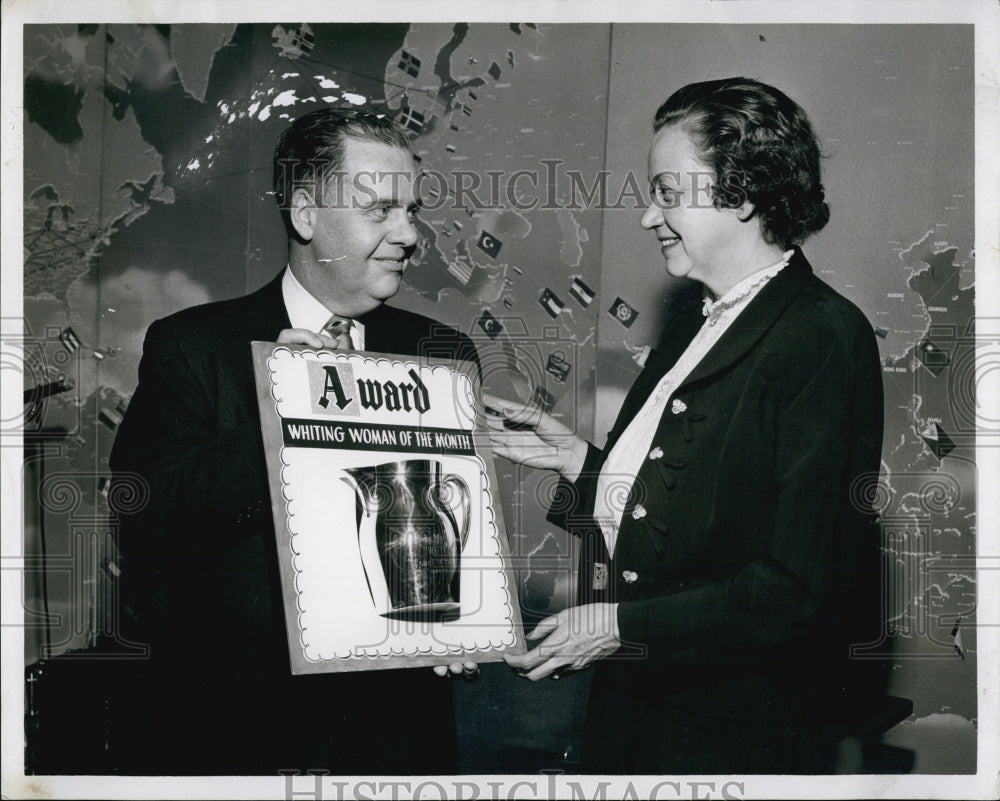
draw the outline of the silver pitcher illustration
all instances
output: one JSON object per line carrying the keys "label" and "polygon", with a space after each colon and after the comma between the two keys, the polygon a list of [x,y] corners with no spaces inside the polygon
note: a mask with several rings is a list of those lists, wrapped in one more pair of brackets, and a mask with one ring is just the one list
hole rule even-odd
{"label": "silver pitcher illustration", "polygon": [[[454,474],[442,475],[442,464],[435,460],[405,460],[345,470],[348,482],[356,491],[359,547],[370,591],[377,610],[381,616],[408,619],[449,619],[458,616],[460,605],[460,562],[462,550],[468,537],[471,513],[469,488],[462,478]],[[456,509],[460,511],[461,523],[456,519]]]}

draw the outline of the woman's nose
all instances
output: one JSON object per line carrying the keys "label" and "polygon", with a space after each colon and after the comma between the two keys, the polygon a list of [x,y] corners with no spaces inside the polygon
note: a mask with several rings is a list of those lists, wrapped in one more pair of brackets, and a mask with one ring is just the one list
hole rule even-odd
{"label": "woman's nose", "polygon": [[640,219],[640,226],[644,229],[651,230],[663,223],[663,210],[654,202],[652,201]]}

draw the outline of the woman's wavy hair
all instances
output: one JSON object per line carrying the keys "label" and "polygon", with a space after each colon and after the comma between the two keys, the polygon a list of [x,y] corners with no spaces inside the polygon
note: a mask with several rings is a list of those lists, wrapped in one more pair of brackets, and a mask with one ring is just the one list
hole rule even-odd
{"label": "woman's wavy hair", "polygon": [[820,149],[808,117],[800,106],[776,88],[752,79],[737,77],[690,84],[674,92],[657,110],[654,121],[654,132],[678,123],[692,139],[702,160],[714,170],[713,203],[717,208],[734,208],[749,200],[760,220],[765,239],[786,249],[822,229],[830,218],[821,180]]}

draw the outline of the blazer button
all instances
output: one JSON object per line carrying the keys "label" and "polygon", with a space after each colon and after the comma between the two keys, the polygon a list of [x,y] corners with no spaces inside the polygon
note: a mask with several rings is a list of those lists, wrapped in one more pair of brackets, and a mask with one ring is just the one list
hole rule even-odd
{"label": "blazer button", "polygon": [[645,517],[647,513],[646,509],[641,504],[637,504],[634,508],[631,514],[634,520],[638,520]]}
{"label": "blazer button", "polygon": [[622,574],[622,578],[626,583],[631,584],[637,581],[638,575],[635,571],[625,570]]}
{"label": "blazer button", "polygon": [[671,412],[675,415],[681,414],[687,410],[687,406],[681,399],[675,398],[672,402]]}

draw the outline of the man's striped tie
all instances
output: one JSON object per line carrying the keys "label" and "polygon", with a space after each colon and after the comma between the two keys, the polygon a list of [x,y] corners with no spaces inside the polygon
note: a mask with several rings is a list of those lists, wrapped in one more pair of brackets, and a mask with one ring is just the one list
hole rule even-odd
{"label": "man's striped tie", "polygon": [[335,349],[347,350],[351,350],[352,346],[350,335],[352,320],[333,315],[323,327],[322,331],[330,336],[336,342]]}

